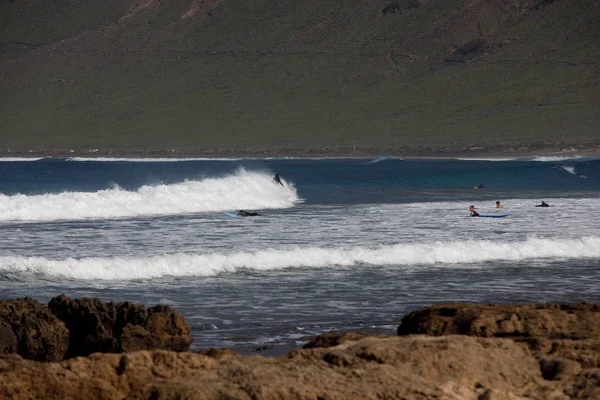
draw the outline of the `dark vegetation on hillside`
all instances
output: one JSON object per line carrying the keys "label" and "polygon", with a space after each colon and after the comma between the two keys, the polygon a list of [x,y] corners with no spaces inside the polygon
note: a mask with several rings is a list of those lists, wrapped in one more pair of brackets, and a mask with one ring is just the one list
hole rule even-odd
{"label": "dark vegetation on hillside", "polygon": [[5,0],[0,3],[0,154],[8,147],[14,152],[37,151],[57,152],[97,150],[101,152],[276,152],[397,152],[545,150],[600,146],[600,0],[229,0]]}

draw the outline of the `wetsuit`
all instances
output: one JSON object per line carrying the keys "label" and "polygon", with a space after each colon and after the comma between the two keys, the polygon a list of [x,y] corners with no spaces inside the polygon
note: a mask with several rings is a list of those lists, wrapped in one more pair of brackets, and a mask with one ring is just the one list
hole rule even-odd
{"label": "wetsuit", "polygon": [[243,216],[258,216],[261,214],[250,212],[241,211],[236,215]]}

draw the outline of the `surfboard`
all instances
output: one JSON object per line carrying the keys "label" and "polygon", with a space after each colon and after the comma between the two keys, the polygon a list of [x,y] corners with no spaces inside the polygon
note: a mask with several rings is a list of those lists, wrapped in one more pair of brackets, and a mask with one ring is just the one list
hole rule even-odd
{"label": "surfboard", "polygon": [[240,217],[236,214],[228,213],[229,212],[224,212],[224,214],[230,217]]}
{"label": "surfboard", "polygon": [[492,215],[481,215],[480,213],[479,217],[486,218],[501,218],[511,216],[511,214]]}

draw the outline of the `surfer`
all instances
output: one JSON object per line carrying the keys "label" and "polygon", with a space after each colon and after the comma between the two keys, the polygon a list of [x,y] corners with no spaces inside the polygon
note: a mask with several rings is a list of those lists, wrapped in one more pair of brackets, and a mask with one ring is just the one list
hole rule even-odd
{"label": "surfer", "polygon": [[281,185],[282,186],[284,186],[282,182],[281,181],[280,175],[278,172],[273,179],[273,181]]}
{"label": "surfer", "polygon": [[470,216],[473,217],[479,217],[479,212],[478,214],[475,210],[475,208],[472,204],[469,209],[470,213]]}
{"label": "surfer", "polygon": [[485,185],[481,184],[475,187],[473,188],[477,189],[484,188],[484,186]]}
{"label": "surfer", "polygon": [[239,210],[237,214],[239,216],[245,216],[243,217],[252,216],[258,216],[261,214],[251,212],[247,212],[243,210]]}
{"label": "surfer", "polygon": [[544,201],[541,201],[541,204],[537,205],[534,206],[536,207],[550,207],[550,205]]}
{"label": "surfer", "polygon": [[500,201],[496,201],[496,208],[504,208],[504,207],[501,203]]}

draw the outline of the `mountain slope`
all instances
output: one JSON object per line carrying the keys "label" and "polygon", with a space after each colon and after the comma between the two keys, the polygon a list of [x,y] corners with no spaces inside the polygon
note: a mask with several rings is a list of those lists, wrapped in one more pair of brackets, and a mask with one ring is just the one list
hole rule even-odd
{"label": "mountain slope", "polygon": [[352,151],[418,152],[478,148],[501,150],[520,148],[548,149],[600,145],[600,30],[595,22],[600,16],[600,1],[585,0],[361,0],[279,0],[176,0],[116,1],[93,5],[79,0],[20,0],[0,3],[0,143],[14,151],[41,150],[60,152],[90,148],[125,152],[170,151],[202,152],[225,151],[254,152]]}

